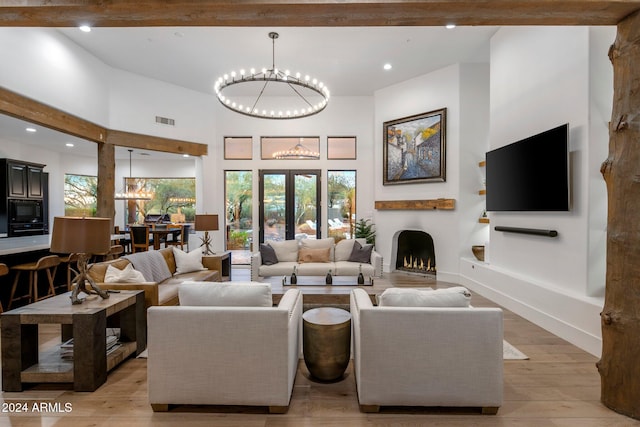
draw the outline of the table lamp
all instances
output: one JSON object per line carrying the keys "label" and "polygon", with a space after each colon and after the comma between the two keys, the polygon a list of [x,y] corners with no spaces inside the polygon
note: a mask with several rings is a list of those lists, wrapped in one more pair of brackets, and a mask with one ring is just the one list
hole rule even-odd
{"label": "table lamp", "polygon": [[88,262],[92,254],[105,254],[109,252],[111,243],[111,219],[105,218],[55,217],[53,227],[50,251],[54,253],[78,253],[78,269],[79,273],[75,279],[75,284],[71,297],[72,304],[80,304],[84,301],[78,297],[80,292],[93,293],[86,288],[87,280],[93,291],[104,299],[109,298],[109,294],[98,287],[95,282],[88,274]]}
{"label": "table lamp", "polygon": [[196,231],[204,231],[204,237],[201,238],[202,242],[201,248],[203,245],[205,248],[203,252],[204,255],[210,255],[214,253],[211,249],[211,239],[208,233],[210,231],[216,231],[219,229],[218,220],[218,214],[196,214],[194,227]]}

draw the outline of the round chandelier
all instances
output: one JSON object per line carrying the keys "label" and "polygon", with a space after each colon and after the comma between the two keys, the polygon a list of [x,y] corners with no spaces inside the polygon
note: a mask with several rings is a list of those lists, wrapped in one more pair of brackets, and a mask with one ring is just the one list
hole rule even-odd
{"label": "round chandelier", "polygon": [[287,150],[279,151],[273,153],[272,157],[275,159],[319,159],[320,155],[318,152],[313,151],[302,145],[303,139],[301,138],[299,142],[293,147]]}
{"label": "round chandelier", "polygon": [[[293,119],[307,117],[317,114],[326,107],[330,96],[330,91],[323,83],[308,75],[303,76],[298,72],[293,74],[288,70],[283,71],[275,67],[275,41],[280,35],[275,32],[271,32],[267,35],[272,39],[272,65],[270,69],[264,68],[258,72],[252,67],[248,72],[244,69],[225,74],[217,79],[214,88],[218,100],[227,108],[235,112],[252,117],[268,119]],[[270,84],[289,88],[295,101],[285,107],[273,105],[269,106],[263,98],[263,94]],[[231,96],[225,90],[232,87],[255,85],[255,83],[264,83],[257,94],[253,95],[254,100],[244,104],[236,97]]]}
{"label": "round chandelier", "polygon": [[[150,200],[154,197],[152,192],[139,191],[130,188],[122,192],[115,193],[114,200],[135,200],[133,201],[142,200]],[[129,168],[130,170],[129,179],[132,179],[132,168],[131,157],[133,150],[128,148],[129,156]],[[128,186],[125,184],[126,188]]]}

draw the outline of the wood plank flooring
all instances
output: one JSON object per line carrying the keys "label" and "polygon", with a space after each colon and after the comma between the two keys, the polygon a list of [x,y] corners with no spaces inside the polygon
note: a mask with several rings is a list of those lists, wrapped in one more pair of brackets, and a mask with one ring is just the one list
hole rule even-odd
{"label": "wood plank flooring", "polygon": [[[505,339],[529,356],[530,360],[505,360],[504,403],[496,416],[481,415],[472,411],[416,408],[407,409],[385,408],[378,414],[364,414],[359,412],[353,372],[350,366],[343,381],[331,384],[317,383],[309,379],[307,369],[301,360],[288,413],[281,415],[269,415],[264,408],[198,406],[194,407],[179,406],[166,413],[153,413],[147,401],[146,359],[130,359],[110,373],[106,383],[93,393],[77,393],[62,385],[37,385],[21,393],[2,393],[2,406],[0,410],[0,426],[182,426],[241,426],[245,427],[296,426],[546,426],[639,426],[640,422],[615,413],[600,404],[600,380],[595,366],[596,358],[505,309],[504,323]],[[400,272],[385,275],[379,286],[450,286],[450,283],[430,283],[422,277]],[[46,327],[40,335],[41,347],[47,347],[59,343],[58,328]],[[490,301],[474,293],[472,300],[473,306],[497,306]],[[9,404],[27,404],[27,413],[8,413]],[[249,270],[233,270],[233,280],[248,280]],[[50,404],[43,412],[33,412],[33,404]],[[70,410],[64,413],[66,403]]]}

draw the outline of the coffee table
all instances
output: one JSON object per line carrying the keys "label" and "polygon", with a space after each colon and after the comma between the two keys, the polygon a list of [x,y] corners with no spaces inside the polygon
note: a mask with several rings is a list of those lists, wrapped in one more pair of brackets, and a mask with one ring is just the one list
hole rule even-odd
{"label": "coffee table", "polygon": [[303,320],[303,351],[305,363],[311,376],[323,381],[333,381],[341,379],[349,363],[350,357],[351,333],[351,315],[347,310],[331,307],[321,307],[305,311],[302,316]]}
{"label": "coffee table", "polygon": [[[131,355],[141,353],[146,347],[146,320],[144,290],[122,290],[117,293],[111,293],[109,298],[103,299],[95,295],[89,296],[82,304],[72,305],[70,300],[71,292],[53,297],[6,312],[1,314],[2,376],[2,390],[7,391],[22,391],[23,383],[73,383],[74,391],[94,391],[106,381],[107,372]],[[73,360],[65,360],[61,358],[60,346],[56,346],[40,353],[38,346],[38,324],[61,324],[63,341],[73,337]],[[121,346],[107,356],[106,350],[106,327],[119,327]]]}

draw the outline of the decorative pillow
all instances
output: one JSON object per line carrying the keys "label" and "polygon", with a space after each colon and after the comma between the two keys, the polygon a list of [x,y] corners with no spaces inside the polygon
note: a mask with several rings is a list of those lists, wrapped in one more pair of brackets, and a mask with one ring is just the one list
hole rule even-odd
{"label": "decorative pillow", "polygon": [[330,238],[316,239],[304,239],[300,241],[300,248],[315,249],[321,249],[330,248],[329,261],[334,261],[334,254],[335,242],[334,238]]}
{"label": "decorative pillow", "polygon": [[193,282],[191,281],[180,284],[178,289],[179,303],[182,306],[231,306],[254,307],[273,307],[271,285],[268,283],[254,282],[228,282],[224,283],[216,282]]}
{"label": "decorative pillow", "polygon": [[279,262],[296,262],[298,258],[298,240],[286,240],[284,241],[270,241],[266,242],[275,250],[276,255]]}
{"label": "decorative pillow", "polygon": [[433,290],[429,288],[425,289],[407,288],[388,288],[378,297],[378,306],[411,307],[469,307],[471,296],[470,292],[464,287],[460,286],[456,287]]}
{"label": "decorative pillow", "polygon": [[175,275],[179,274],[202,270],[206,270],[202,263],[202,253],[200,247],[188,253],[181,250],[174,246],[173,249],[174,258],[176,263],[176,270]]}
{"label": "decorative pillow", "polygon": [[142,273],[134,269],[132,264],[129,264],[121,270],[111,265],[108,265],[106,271],[104,278],[104,283],[142,283],[146,281]]}
{"label": "decorative pillow", "polygon": [[355,241],[354,239],[342,239],[335,245],[334,254],[334,259],[336,262],[341,261],[348,261],[354,245]]}
{"label": "decorative pillow", "polygon": [[356,241],[353,245],[353,249],[349,258],[349,261],[353,262],[364,263],[370,263],[371,259],[371,253],[374,245],[366,245],[363,247],[360,243]]}
{"label": "decorative pillow", "polygon": [[277,264],[279,261],[277,257],[274,249],[268,244],[260,244],[259,250],[261,255],[261,260],[263,265],[270,265]]}
{"label": "decorative pillow", "polygon": [[306,248],[300,248],[299,252],[298,261],[300,263],[310,263],[314,262],[321,263],[326,263],[330,262],[330,254],[331,248],[327,247],[327,248],[312,249]]}

